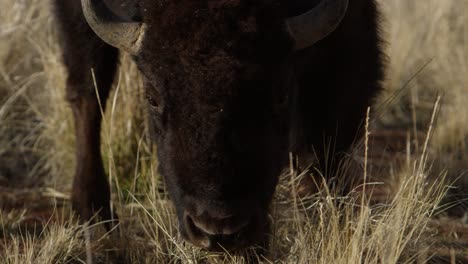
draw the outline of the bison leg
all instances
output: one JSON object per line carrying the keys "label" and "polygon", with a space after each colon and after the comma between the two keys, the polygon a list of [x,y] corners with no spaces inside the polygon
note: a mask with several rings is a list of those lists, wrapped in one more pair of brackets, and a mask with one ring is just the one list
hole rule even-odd
{"label": "bison leg", "polygon": [[[116,219],[111,213],[110,200],[110,191],[109,184],[106,177],[100,152],[100,137],[101,115],[100,106],[97,97],[90,94],[84,95],[68,97],[73,111],[75,123],[76,145],[76,158],[77,162],[72,191],[72,205],[74,210],[78,212],[83,220],[91,219],[96,212],[99,212],[99,216],[104,220]],[[68,81],[68,90],[84,89],[85,85],[73,84],[73,81]],[[102,102],[104,102],[107,91],[99,90]],[[106,85],[105,88],[111,85]]]}
{"label": "bison leg", "polygon": [[[110,206],[110,190],[100,153],[101,106],[105,110],[105,103],[112,85],[117,65],[118,50],[104,43],[91,30],[85,20],[81,10],[80,1],[67,1],[55,0],[56,14],[62,35],[63,58],[68,73],[66,97],[70,103],[74,115],[76,139],[76,168],[72,192],[72,207],[79,214],[81,219],[86,221],[92,218],[97,212],[102,220],[108,220],[115,219]],[[92,69],[95,74],[93,80]],[[110,224],[105,224],[108,229]]]}

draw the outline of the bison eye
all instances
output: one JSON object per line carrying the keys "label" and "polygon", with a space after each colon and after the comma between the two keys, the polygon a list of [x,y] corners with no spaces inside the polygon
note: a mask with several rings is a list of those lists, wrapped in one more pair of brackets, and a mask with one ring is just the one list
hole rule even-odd
{"label": "bison eye", "polygon": [[153,97],[148,95],[147,98],[147,100],[151,107],[156,110],[159,110],[160,106],[158,101]]}

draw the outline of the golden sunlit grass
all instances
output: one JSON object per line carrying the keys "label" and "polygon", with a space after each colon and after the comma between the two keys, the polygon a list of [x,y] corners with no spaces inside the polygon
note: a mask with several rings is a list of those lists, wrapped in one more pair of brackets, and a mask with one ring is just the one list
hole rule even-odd
{"label": "golden sunlit grass", "polygon": [[[373,113],[381,103],[370,109],[371,122],[366,128],[370,134],[339,172],[343,177],[358,174],[363,184],[344,198],[323,186],[320,193],[299,197],[300,179],[320,174],[312,168],[305,172],[290,170],[283,173],[271,209],[272,231],[269,251],[262,257],[251,254],[250,258],[267,263],[424,263],[438,253],[433,249],[437,236],[429,226],[430,218],[447,206],[440,203],[448,190],[446,184],[458,179],[457,188],[449,189],[450,194],[466,198],[468,182],[462,173],[468,169],[467,145],[468,131],[468,51],[468,0],[429,0],[419,3],[403,0],[381,1],[386,19],[383,27],[388,40],[389,67],[385,93],[380,101],[386,104],[384,112]],[[119,233],[106,234],[100,226],[78,225],[70,215],[69,208],[59,203],[48,210],[55,212],[48,222],[34,221],[36,227],[26,224],[44,208],[27,201],[15,201],[15,195],[0,196],[0,263],[82,263],[91,260],[97,263],[247,263],[246,257],[222,253],[212,253],[193,247],[179,239],[174,211],[164,191],[164,184],[158,174],[154,150],[147,137],[144,110],[141,106],[142,90],[136,67],[124,56],[113,93],[109,98],[102,130],[102,152],[113,189],[113,202],[120,217]],[[0,12],[0,186],[8,186],[12,189],[35,186],[48,186],[48,191],[36,189],[44,199],[67,199],[74,170],[74,142],[72,114],[64,99],[65,76],[49,1],[35,0],[3,0]],[[398,129],[408,133],[406,153],[393,153],[404,157],[375,162],[382,153],[375,153],[372,136],[382,129]],[[388,201],[372,202],[367,194],[382,187],[391,191]],[[451,255],[451,262],[456,263],[458,255]],[[382,162],[385,169],[377,169]],[[21,204],[13,209],[11,204]],[[388,98],[397,97],[389,103]]]}

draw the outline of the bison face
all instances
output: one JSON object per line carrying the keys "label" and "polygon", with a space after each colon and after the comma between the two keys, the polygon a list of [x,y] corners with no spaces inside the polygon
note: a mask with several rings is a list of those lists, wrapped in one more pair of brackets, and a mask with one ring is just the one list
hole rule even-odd
{"label": "bison face", "polygon": [[154,20],[147,20],[146,25],[152,29],[147,32],[139,52],[135,54],[135,60],[146,80],[146,88],[154,137],[157,145],[160,170],[176,208],[182,235],[194,244],[210,248],[221,245],[225,248],[238,247],[260,240],[267,226],[267,210],[286,154],[288,125],[287,118],[287,83],[291,76],[288,57],[293,48],[292,42],[277,11],[270,6],[240,5],[220,5],[212,6],[188,1],[183,4],[170,3],[155,12]]}
{"label": "bison face", "polygon": [[287,19],[278,1],[195,1],[189,0],[142,3],[141,14],[144,22],[139,23],[124,21],[113,14],[99,1],[83,0],[84,12],[91,26],[97,34],[109,43],[131,53],[144,77],[149,108],[152,134],[157,145],[160,165],[159,169],[164,178],[170,195],[175,205],[182,235],[194,244],[208,248],[214,248],[220,245],[225,248],[241,247],[262,240],[268,225],[267,216],[268,209],[280,171],[287,155],[290,88],[295,86],[293,68],[290,64],[290,57],[294,50],[309,45],[328,34],[337,25],[323,25],[324,14],[333,9],[341,21],[343,5],[347,6],[347,1],[324,1],[303,16]]}

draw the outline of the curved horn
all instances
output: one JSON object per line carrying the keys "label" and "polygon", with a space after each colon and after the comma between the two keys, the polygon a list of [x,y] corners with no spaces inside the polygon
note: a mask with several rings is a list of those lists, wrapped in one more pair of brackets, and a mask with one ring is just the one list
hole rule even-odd
{"label": "curved horn", "polygon": [[295,17],[288,18],[286,22],[289,32],[296,42],[295,50],[299,50],[311,46],[331,33],[336,29],[344,17],[348,8],[349,0],[322,0],[316,7],[305,13]]}
{"label": "curved horn", "polygon": [[143,40],[145,31],[145,24],[138,22],[126,20],[114,14],[106,5],[103,0],[81,0],[84,15],[88,23],[94,32],[103,40],[110,45],[131,53],[131,54],[135,54],[139,49]]}

